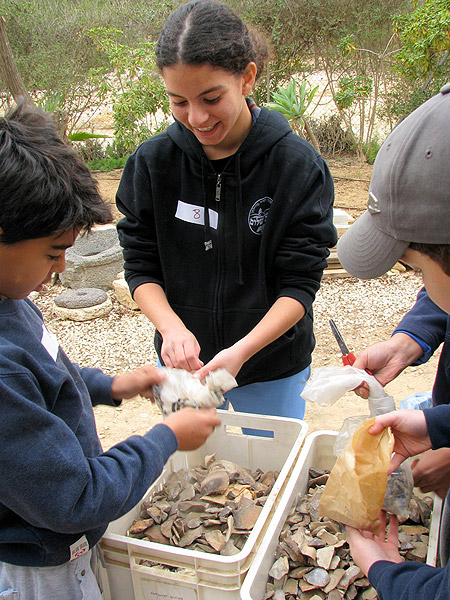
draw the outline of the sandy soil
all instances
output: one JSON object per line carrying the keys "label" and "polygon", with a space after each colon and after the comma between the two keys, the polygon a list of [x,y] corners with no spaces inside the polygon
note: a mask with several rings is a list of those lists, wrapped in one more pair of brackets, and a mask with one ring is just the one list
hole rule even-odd
{"label": "sandy soil", "polygon": [[[143,433],[152,425],[161,420],[159,412],[149,401],[138,398],[123,403],[120,408],[100,407],[95,409],[99,434],[106,448],[134,433]],[[335,206],[345,210],[355,219],[365,210],[372,167],[366,164],[360,164],[351,157],[338,159],[334,158],[327,160],[335,182],[336,195]],[[368,414],[367,402],[360,399],[353,393],[348,393],[331,407],[322,407],[307,403],[305,419],[310,432],[321,429],[339,429],[344,419],[355,414]],[[413,393],[430,390],[434,380],[438,357],[438,353],[426,365],[408,369],[385,388],[398,401]],[[322,337],[317,334],[317,346],[313,358],[313,368],[331,364],[340,364],[339,357],[335,343],[331,341],[329,335]],[[362,347],[390,337],[393,325],[392,320],[387,323],[380,319],[380,325],[365,336],[359,331],[350,332],[355,352]],[[97,175],[102,195],[113,202],[121,174],[120,170],[109,173]],[[417,290],[420,286],[420,280],[417,280]]]}

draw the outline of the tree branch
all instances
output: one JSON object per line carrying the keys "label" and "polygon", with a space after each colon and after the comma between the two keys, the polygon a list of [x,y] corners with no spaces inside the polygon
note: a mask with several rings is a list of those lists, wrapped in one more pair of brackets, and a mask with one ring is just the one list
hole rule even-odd
{"label": "tree branch", "polygon": [[21,78],[16,65],[9,43],[6,30],[6,21],[2,14],[0,16],[0,77],[5,84],[7,89],[17,103],[19,99],[21,99],[28,104],[34,104]]}

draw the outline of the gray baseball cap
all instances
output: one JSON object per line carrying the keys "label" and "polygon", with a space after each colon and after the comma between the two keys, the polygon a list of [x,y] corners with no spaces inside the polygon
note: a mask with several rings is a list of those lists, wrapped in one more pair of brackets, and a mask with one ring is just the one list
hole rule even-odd
{"label": "gray baseball cap", "polygon": [[392,131],[379,151],[375,161],[369,189],[368,209],[350,227],[338,242],[337,251],[340,263],[352,275],[361,279],[375,278],[386,272],[399,260],[410,243],[450,244],[450,83],[441,88],[439,93],[417,108]]}

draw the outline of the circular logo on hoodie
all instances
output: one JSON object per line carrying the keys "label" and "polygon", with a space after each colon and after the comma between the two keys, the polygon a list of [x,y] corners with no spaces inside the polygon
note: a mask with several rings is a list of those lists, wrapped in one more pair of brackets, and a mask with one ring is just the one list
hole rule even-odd
{"label": "circular logo on hoodie", "polygon": [[249,212],[248,219],[249,228],[254,234],[258,235],[262,235],[263,231],[273,199],[269,197],[265,197],[256,201],[251,208]]}

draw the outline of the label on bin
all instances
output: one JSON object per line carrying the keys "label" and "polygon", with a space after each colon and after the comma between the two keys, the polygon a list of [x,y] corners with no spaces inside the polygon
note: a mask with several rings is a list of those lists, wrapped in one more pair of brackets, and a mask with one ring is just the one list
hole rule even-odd
{"label": "label on bin", "polygon": [[190,588],[145,579],[146,580],[141,582],[145,600],[197,600],[197,595],[195,590]]}

